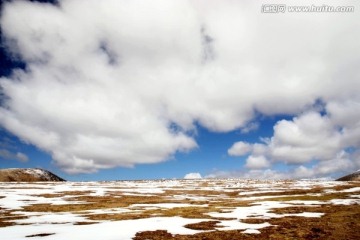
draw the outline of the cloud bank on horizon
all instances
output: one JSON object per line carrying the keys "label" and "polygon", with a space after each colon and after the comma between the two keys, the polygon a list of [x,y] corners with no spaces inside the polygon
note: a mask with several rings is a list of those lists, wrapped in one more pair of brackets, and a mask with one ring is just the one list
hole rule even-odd
{"label": "cloud bank on horizon", "polygon": [[[257,129],[256,119],[258,115],[269,116],[288,114],[295,117],[291,120],[281,120],[274,125],[274,136],[254,143],[240,141],[229,147],[228,154],[232,156],[247,156],[246,165],[249,176],[272,177],[302,177],[325,176],[334,172],[360,168],[360,16],[355,7],[355,13],[303,13],[261,14],[261,2],[206,0],[189,1],[145,0],[124,1],[114,0],[62,0],[57,6],[25,1],[7,2],[2,9],[1,26],[9,51],[26,63],[26,70],[15,70],[11,76],[1,78],[0,83],[3,96],[0,112],[0,124],[13,134],[51,154],[55,164],[68,173],[90,173],[102,169],[117,167],[130,167],[137,164],[158,163],[170,159],[178,152],[187,152],[199,147],[196,141],[196,128],[197,124],[211,131],[224,133],[236,130],[246,132]],[[283,173],[270,169],[278,162],[299,166],[292,173]],[[334,5],[360,5],[353,1],[332,1]],[[237,175],[236,173],[216,172],[213,177]],[[304,165],[315,160],[319,162],[310,168]],[[304,1],[291,1],[295,5],[305,5]]]}
{"label": "cloud bank on horizon", "polygon": [[187,173],[184,177],[184,179],[201,179],[202,177],[200,173],[196,172],[192,173]]}

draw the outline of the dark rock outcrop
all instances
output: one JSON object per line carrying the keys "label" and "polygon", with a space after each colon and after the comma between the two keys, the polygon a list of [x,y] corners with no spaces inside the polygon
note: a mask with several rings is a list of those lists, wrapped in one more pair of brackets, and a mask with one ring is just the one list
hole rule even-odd
{"label": "dark rock outcrop", "polygon": [[336,180],[337,181],[360,181],[360,170],[357,171],[348,175],[342,177]]}

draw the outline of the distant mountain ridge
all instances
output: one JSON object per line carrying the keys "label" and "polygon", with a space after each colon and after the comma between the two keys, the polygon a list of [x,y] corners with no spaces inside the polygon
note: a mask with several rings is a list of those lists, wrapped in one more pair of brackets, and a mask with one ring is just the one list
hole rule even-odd
{"label": "distant mountain ridge", "polygon": [[51,181],[65,181],[64,179],[46,170],[38,168],[11,168],[9,169],[0,169],[0,182],[32,182]]}
{"label": "distant mountain ridge", "polygon": [[360,181],[360,169],[355,172],[348,175],[342,177],[336,180],[339,181]]}

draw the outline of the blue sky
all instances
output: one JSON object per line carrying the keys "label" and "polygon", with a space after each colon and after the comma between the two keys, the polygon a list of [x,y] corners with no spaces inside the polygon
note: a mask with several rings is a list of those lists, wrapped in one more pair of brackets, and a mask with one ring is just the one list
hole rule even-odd
{"label": "blue sky", "polygon": [[[263,3],[259,1],[228,1],[212,0],[174,1],[158,0],[154,1],[90,0],[66,0],[53,4],[43,3],[52,1],[8,1],[2,5],[0,23],[1,28],[0,167],[41,167],[52,171],[69,180],[99,180],[181,178],[188,174],[205,177],[229,177],[271,179],[297,178],[334,178],[360,169],[360,71],[358,67],[360,52],[359,3],[351,1],[333,1],[331,6],[347,5],[354,8],[354,12],[304,12],[262,13]],[[315,4],[322,5],[319,1],[295,1],[291,4]]]}

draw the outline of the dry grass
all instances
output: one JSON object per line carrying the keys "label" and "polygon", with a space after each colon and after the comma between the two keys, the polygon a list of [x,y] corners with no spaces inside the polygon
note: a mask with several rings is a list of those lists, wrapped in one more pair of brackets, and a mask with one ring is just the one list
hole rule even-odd
{"label": "dry grass", "polygon": [[30,212],[78,212],[96,209],[121,208],[128,207],[132,204],[142,203],[143,204],[169,203],[174,203],[174,201],[170,201],[158,196],[121,196],[121,198],[116,198],[112,195],[100,196],[93,196],[83,195],[69,198],[66,200],[73,201],[77,201],[86,202],[86,204],[65,204],[61,205],[43,204],[34,204],[29,206],[25,206],[23,210]]}
{"label": "dry grass", "polygon": [[136,212],[123,213],[109,214],[100,214],[82,215],[86,217],[91,220],[113,220],[111,221],[118,220],[129,220],[146,218],[155,217],[153,216],[162,217],[173,217],[177,216],[185,218],[192,218],[197,219],[202,218],[206,218],[210,219],[210,216],[206,213],[219,211],[221,209],[210,207],[193,207],[178,207],[167,209],[160,208],[158,209],[144,210]]}
{"label": "dry grass", "polygon": [[266,220],[268,219],[254,218],[249,218],[245,219],[241,219],[240,221],[244,223],[251,224],[261,224],[269,221]]}
{"label": "dry grass", "polygon": [[169,217],[178,216],[186,218],[196,218],[194,219],[203,218],[209,218],[208,214],[207,216],[206,214],[210,212],[214,212],[219,210],[218,208],[212,207],[208,206],[210,207],[186,207],[176,208],[166,209],[161,211],[162,216]]}
{"label": "dry grass", "polygon": [[195,230],[215,230],[215,226],[216,227],[218,228],[222,226],[217,225],[221,222],[219,221],[204,221],[202,222],[190,224],[185,225],[184,227]]}
{"label": "dry grass", "polygon": [[[239,239],[323,239],[350,239],[360,239],[359,231],[360,227],[360,205],[347,206],[337,205],[332,205],[326,202],[333,199],[347,199],[351,195],[360,193],[356,192],[347,193],[339,191],[355,187],[359,187],[360,183],[351,183],[329,187],[314,186],[310,189],[291,189],[290,186],[295,182],[291,181],[280,183],[274,187],[289,187],[288,190],[282,190],[278,192],[268,192],[244,195],[239,196],[239,192],[250,191],[257,191],[258,189],[250,187],[232,188],[225,191],[215,190],[208,190],[213,186],[225,185],[225,181],[199,182],[195,188],[185,189],[180,186],[175,186],[168,189],[163,193],[153,194],[151,196],[129,195],[122,191],[115,191],[121,187],[106,187],[113,190],[102,196],[92,196],[93,191],[86,190],[82,191],[69,191],[52,194],[33,195],[50,199],[64,197],[71,203],[62,205],[42,204],[34,204],[23,207],[22,211],[43,213],[52,212],[69,212],[81,215],[95,222],[79,222],[74,225],[96,224],[101,221],[115,221],[155,217],[167,217],[179,216],[184,218],[205,219],[210,220],[184,226],[187,228],[205,231],[194,235],[173,235],[163,230],[139,232],[134,236],[134,240],[157,239],[173,239],[177,240],[192,239],[196,240]],[[310,206],[302,205],[293,207],[274,209],[270,211],[279,214],[313,212],[326,213],[320,218],[287,217],[272,219],[263,219],[256,217],[240,220],[241,222],[251,224],[260,224],[268,221],[273,226],[262,229],[260,234],[245,234],[241,231],[225,231],[215,230],[221,227],[220,221],[229,219],[209,217],[208,212],[226,212],[231,211],[238,207],[250,206],[260,200],[240,200],[245,197],[259,197],[261,196],[273,196],[265,201],[290,201],[294,200],[305,201],[324,201],[322,206]],[[26,216],[16,215],[12,211],[0,208],[0,227],[14,226],[14,220],[27,218]],[[165,203],[175,203],[190,204],[195,206],[167,208],[156,207],[150,208],[139,206],[135,208],[132,204],[162,204]],[[108,209],[115,209],[117,208],[128,208],[131,212],[115,213],[92,214],[91,210]],[[80,201],[86,204],[72,204],[71,201]],[[173,196],[184,196],[178,200]],[[31,190],[37,187],[32,185]],[[331,190],[336,192],[325,192]]]}
{"label": "dry grass", "polygon": [[[245,234],[240,231],[216,231],[204,232],[192,235],[172,235],[164,231],[149,231],[137,233],[133,240],[158,240],[162,239],[177,240],[235,240],[233,239],[242,240],[240,239],[253,240],[265,239],[272,240],[295,240],[310,240],[314,239],[323,240],[356,240],[360,239],[360,206],[346,206],[338,205],[336,206],[328,206],[317,210],[321,210],[327,214],[321,218],[286,217],[266,220],[274,226],[261,229],[261,234]],[[262,220],[248,219],[246,221],[242,220],[242,222],[253,223],[262,223]],[[283,213],[288,212],[288,209],[284,209]]]}
{"label": "dry grass", "polygon": [[268,199],[266,200],[273,201],[291,201],[295,200],[304,201],[327,201],[335,199],[347,199],[349,194],[350,193],[337,192],[339,193],[330,193],[319,195],[309,195],[295,196],[291,195],[287,196],[276,197]]}
{"label": "dry grass", "polygon": [[71,196],[75,196],[88,195],[94,192],[91,191],[65,191],[60,193],[46,194],[42,194],[36,195],[34,196],[49,198],[67,197]]}
{"label": "dry grass", "polygon": [[100,222],[77,222],[73,224],[76,225],[87,225],[96,224]]}
{"label": "dry grass", "polygon": [[[206,213],[213,212],[221,212],[226,209],[242,206],[248,206],[250,202],[248,201],[239,201],[235,199],[219,197],[216,201],[211,202],[207,201],[197,201],[186,199],[180,200],[176,200],[169,198],[168,192],[154,196],[143,196],[121,195],[121,193],[112,192],[111,194],[103,196],[90,196],[83,193],[85,192],[69,192],[71,197],[67,197],[67,200],[72,201],[77,201],[86,202],[86,204],[65,204],[61,205],[43,204],[35,204],[24,207],[24,211],[31,212],[71,212],[81,214],[92,220],[122,220],[137,219],[155,216],[162,216],[166,217],[179,216],[187,218],[210,218]],[[179,207],[168,209],[157,209],[147,210],[140,207],[136,208],[132,208],[132,210],[141,210],[141,211],[117,214],[95,214],[87,215],[83,212],[95,209],[127,208],[134,204],[161,204],[165,203],[183,203],[195,205],[208,204],[208,207],[191,207]],[[206,196],[210,193],[214,196],[216,196],[214,191],[191,190],[190,193],[199,196]],[[64,192],[57,194],[47,194],[37,195],[49,198],[56,197],[65,196]],[[171,194],[177,195],[184,194],[183,190],[176,191],[172,189]],[[217,194],[222,196],[224,192],[216,192]],[[236,196],[239,194],[230,193],[228,194]],[[186,196],[189,193],[185,191]]]}
{"label": "dry grass", "polygon": [[26,216],[22,216],[17,214],[13,214],[12,211],[6,210],[1,210],[0,215],[0,227],[5,227],[14,225],[16,224],[12,221],[23,219],[25,219],[27,218]]}

